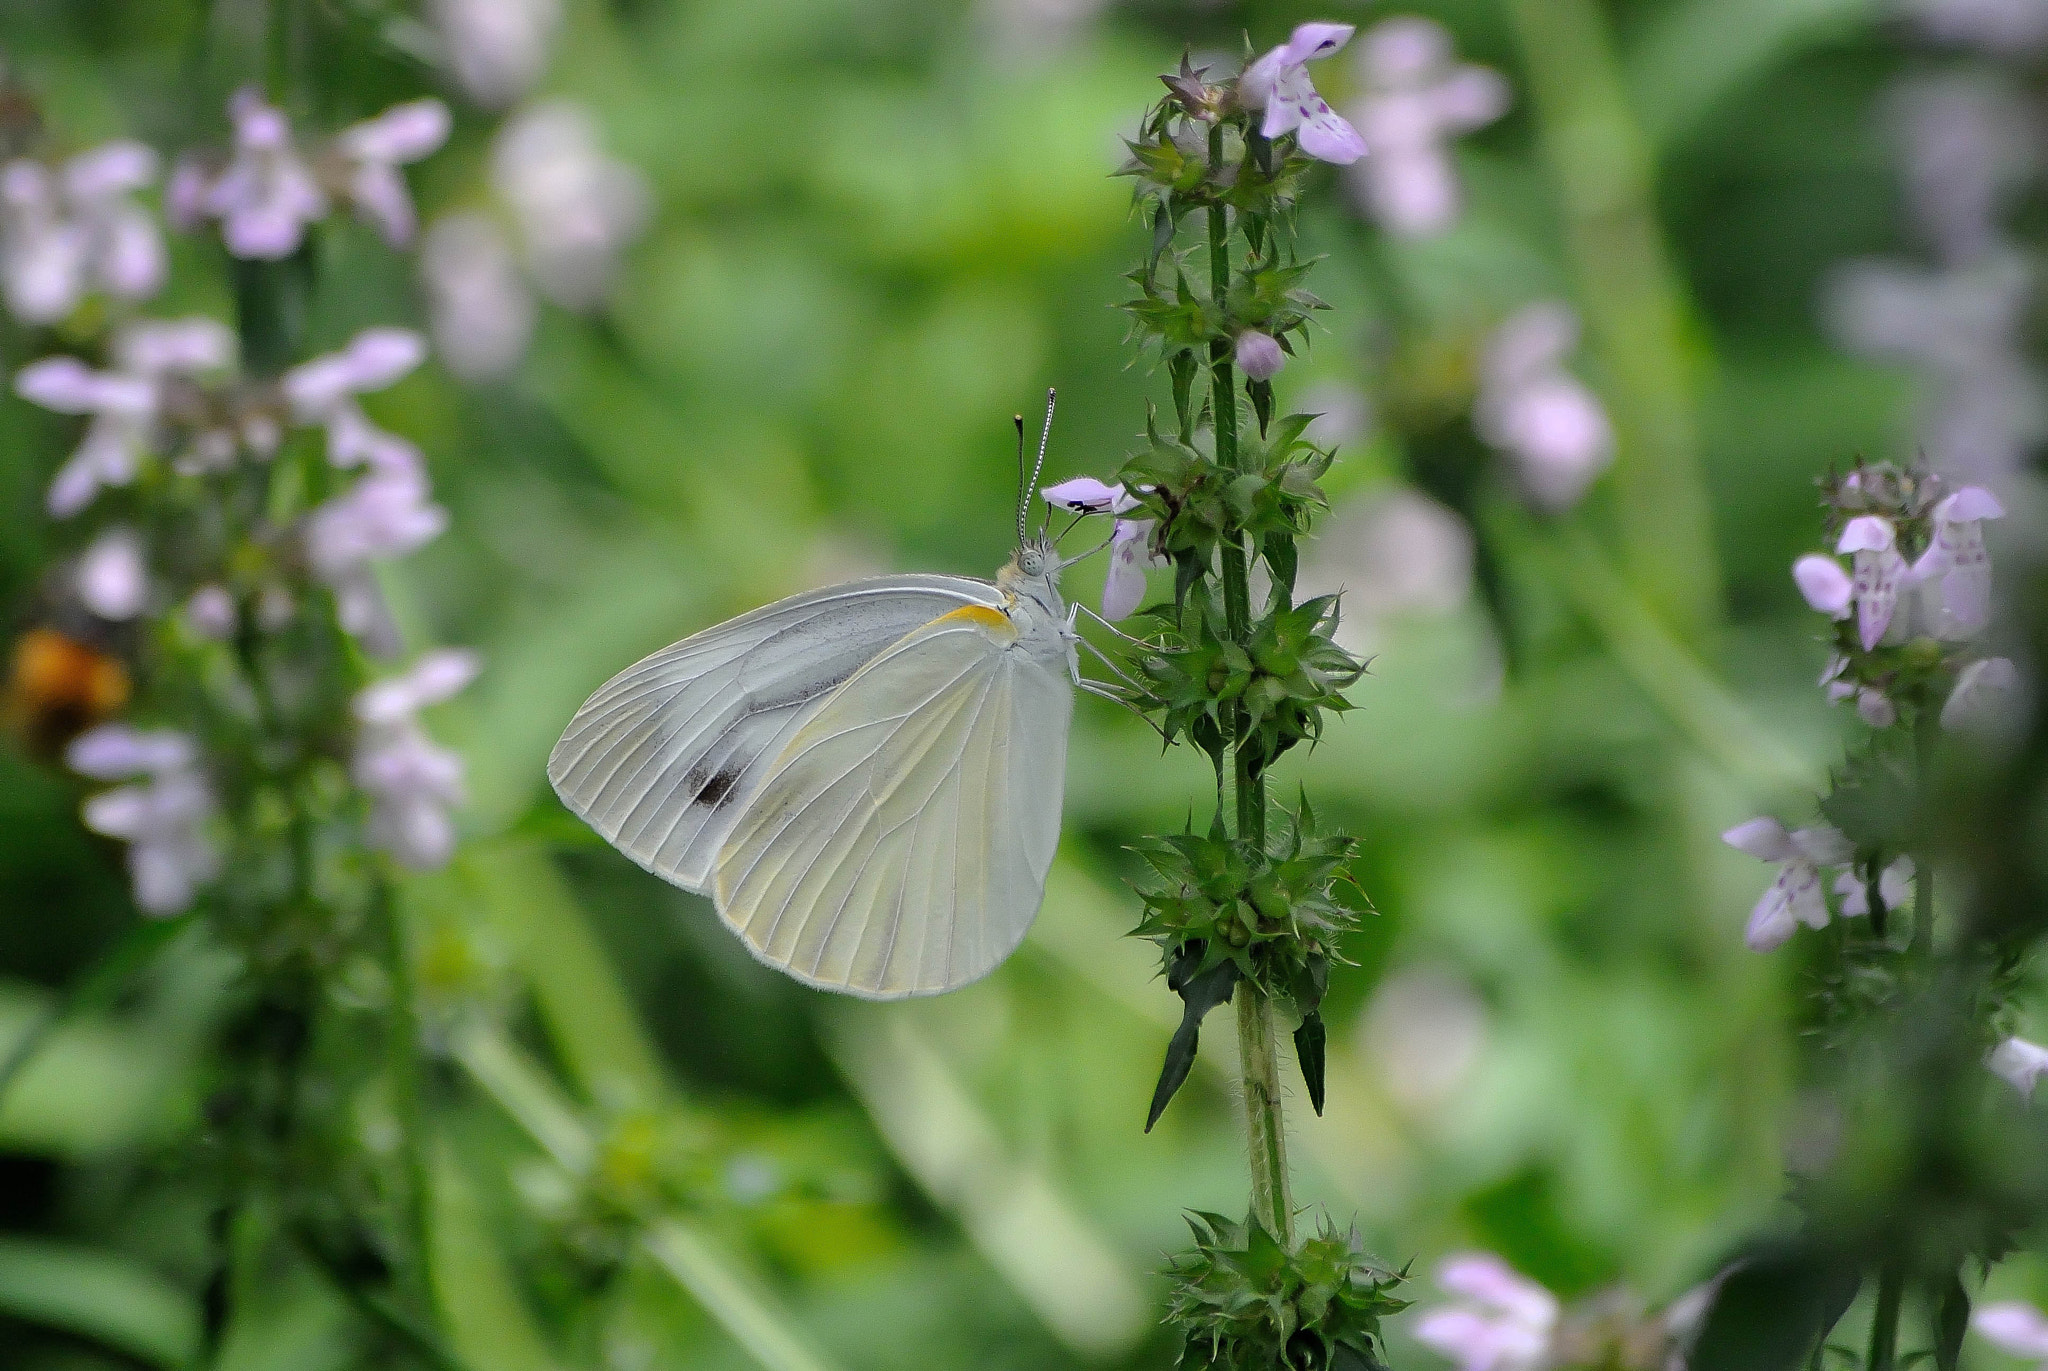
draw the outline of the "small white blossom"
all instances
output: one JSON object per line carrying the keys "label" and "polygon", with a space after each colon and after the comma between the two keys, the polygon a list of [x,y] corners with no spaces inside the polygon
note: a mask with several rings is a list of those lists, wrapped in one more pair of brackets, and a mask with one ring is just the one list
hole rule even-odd
{"label": "small white blossom", "polygon": [[375,655],[388,655],[396,647],[395,634],[371,565],[374,561],[407,554],[438,536],[447,527],[447,511],[431,502],[428,481],[418,452],[398,438],[382,435],[387,440],[369,453],[365,473],[347,489],[309,512],[302,534],[307,556],[317,574],[335,591],[339,622]]}
{"label": "small white blossom", "polygon": [[1837,829],[1824,825],[1788,832],[1778,820],[1765,817],[1749,821],[1723,833],[1723,841],[1741,851],[1778,866],[1777,876],[1753,909],[1745,931],[1745,942],[1753,951],[1770,951],[1788,940],[1799,922],[1816,929],[1826,926],[1829,917],[1822,885],[1822,869],[1848,863],[1854,857],[1853,847]]}
{"label": "small white blossom", "polygon": [[456,839],[450,812],[464,803],[462,763],[457,755],[432,743],[417,720],[419,710],[453,697],[475,677],[480,666],[473,653],[450,649],[426,653],[407,674],[370,685],[358,694],[352,708],[360,726],[351,766],[352,778],[372,800],[368,840],[406,866],[428,869],[446,864]]}
{"label": "small white blossom", "polygon": [[141,614],[148,601],[149,581],[143,545],[134,530],[121,525],[103,531],[80,556],[74,580],[80,602],[96,616],[114,622],[125,622]]}
{"label": "small white blossom", "polygon": [[2003,1040],[1987,1057],[1987,1066],[2029,1100],[2043,1075],[2048,1075],[2048,1049],[2016,1036]]}
{"label": "small white blossom", "polygon": [[107,724],[81,735],[66,751],[72,769],[99,780],[146,778],[97,794],[84,804],[83,819],[93,831],[128,842],[127,860],[137,904],[147,914],[165,916],[190,907],[198,888],[219,875],[220,853],[206,830],[217,810],[212,791],[197,769],[197,749],[188,735],[172,731],[141,732],[123,724]]}
{"label": "small white blossom", "polygon": [[1359,71],[1366,92],[1349,110],[1370,155],[1353,165],[1348,177],[1365,212],[1393,235],[1430,238],[1454,226],[1463,199],[1448,145],[1451,139],[1494,122],[1508,109],[1509,93],[1505,79],[1489,68],[1454,63],[1450,34],[1437,22],[1412,15],[1388,19],[1367,32],[1360,41]]}
{"label": "small white blossom", "polygon": [[1332,55],[1350,41],[1356,26],[1312,21],[1296,27],[1287,43],[1265,53],[1246,68],[1239,80],[1239,97],[1247,109],[1263,109],[1262,135],[1270,140],[1294,132],[1303,151],[1320,160],[1349,165],[1365,155],[1368,148],[1356,129],[1318,94],[1306,70],[1307,62]]}
{"label": "small white blossom", "polygon": [[12,314],[27,324],[49,324],[66,319],[89,292],[100,289],[119,301],[132,302],[150,298],[162,287],[166,272],[166,253],[153,219],[130,197],[156,180],[159,162],[153,150],[133,140],[118,140],[76,156],[56,169],[22,158],[0,168],[0,289]]}
{"label": "small white blossom", "polygon": [[1898,603],[1900,584],[1909,569],[1896,546],[1896,534],[1890,521],[1879,516],[1865,515],[1849,520],[1838,543],[1837,553],[1852,556],[1856,616],[1860,640],[1865,651],[1874,650],[1889,629]]}
{"label": "small white blossom", "polygon": [[2016,1357],[2042,1359],[2044,1368],[2048,1368],[2048,1318],[2032,1305],[2021,1302],[1997,1302],[1981,1306],[1971,1315],[1971,1329],[2003,1352]]}
{"label": "small white blossom", "polygon": [[1545,1364],[1561,1311],[1556,1297],[1491,1254],[1475,1253],[1449,1257],[1439,1267],[1434,1278],[1441,1288],[1465,1302],[1424,1310],[1414,1326],[1415,1339],[1457,1364],[1461,1371],[1536,1371]]}
{"label": "small white blossom", "polygon": [[1146,589],[1146,572],[1148,568],[1167,565],[1166,560],[1152,553],[1150,543],[1155,521],[1148,519],[1120,519],[1115,520],[1102,599],[1103,618],[1114,621],[1129,617],[1142,605]]}
{"label": "small white blossom", "polygon": [[1487,342],[1474,418],[1480,437],[1509,456],[1519,483],[1539,508],[1554,512],[1572,507],[1613,459],[1613,435],[1606,413],[1590,390],[1565,369],[1565,361],[1578,343],[1578,322],[1568,306],[1546,301],[1526,307],[1503,323]]}
{"label": "small white blossom", "polygon": [[[1884,907],[1889,911],[1902,908],[1911,895],[1916,867],[1911,857],[1900,857],[1889,864],[1879,873],[1878,892]],[[1871,909],[1868,884],[1857,870],[1851,868],[1836,878],[1833,888],[1839,899],[1840,912],[1845,917],[1867,916]]]}

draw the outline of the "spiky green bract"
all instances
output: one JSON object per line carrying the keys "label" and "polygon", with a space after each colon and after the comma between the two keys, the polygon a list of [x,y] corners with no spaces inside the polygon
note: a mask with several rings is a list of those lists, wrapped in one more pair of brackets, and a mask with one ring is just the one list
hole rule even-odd
{"label": "spiky green bract", "polygon": [[1196,1250],[1173,1261],[1168,1317],[1185,1331],[1181,1365],[1249,1371],[1386,1371],[1380,1321],[1408,1304],[1390,1292],[1404,1277],[1371,1261],[1363,1253],[1355,1230],[1340,1233],[1328,1222],[1289,1252],[1256,1223],[1236,1223],[1212,1213],[1189,1214]]}
{"label": "spiky green bract", "polygon": [[1319,1010],[1340,936],[1358,925],[1359,913],[1337,894],[1357,842],[1347,835],[1319,833],[1313,811],[1305,799],[1290,819],[1286,845],[1268,853],[1225,832],[1218,820],[1207,833],[1145,838],[1134,846],[1158,878],[1156,887],[1141,892],[1146,914],[1134,933],[1159,945],[1169,987],[1184,998],[1187,1014],[1169,1047],[1150,1115],[1154,1122],[1187,1074],[1197,1050],[1199,1021],[1209,1008],[1227,1001],[1240,980],[1268,998],[1291,1007],[1303,1025],[1296,1033],[1297,1055],[1317,1113],[1322,1107],[1322,1027]]}
{"label": "spiky green bract", "polygon": [[[1248,643],[1232,641],[1221,597],[1206,583],[1196,583],[1177,612],[1163,609],[1157,615],[1171,625],[1137,664],[1151,696],[1144,705],[1161,713],[1160,725],[1168,743],[1186,735],[1218,765],[1233,746],[1248,750],[1253,778],[1263,774],[1272,762],[1298,743],[1320,737],[1324,713],[1350,709],[1342,691],[1358,679],[1365,667],[1332,640],[1337,609],[1336,597],[1319,597],[1299,605],[1276,609],[1254,625]],[[1233,721],[1242,719],[1241,732],[1233,732]]]}
{"label": "spiky green bract", "polygon": [[1249,555],[1265,560],[1272,575],[1275,598],[1292,596],[1296,566],[1295,540],[1327,502],[1319,483],[1334,458],[1302,436],[1313,416],[1292,414],[1276,423],[1268,441],[1240,440],[1240,465],[1233,469],[1222,468],[1189,437],[1161,437],[1154,415],[1148,414],[1145,449],[1128,458],[1117,479],[1141,504],[1133,516],[1155,519],[1152,547],[1175,566],[1176,604],[1184,603],[1188,589],[1213,566],[1219,549],[1235,536],[1243,536]]}

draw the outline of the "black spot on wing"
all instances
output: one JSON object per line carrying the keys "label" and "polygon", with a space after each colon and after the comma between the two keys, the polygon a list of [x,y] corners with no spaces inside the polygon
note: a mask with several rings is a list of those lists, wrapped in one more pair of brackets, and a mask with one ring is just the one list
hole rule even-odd
{"label": "black spot on wing", "polygon": [[696,788],[691,804],[716,810],[730,800],[740,778],[739,770],[731,768],[722,769],[705,780],[695,771],[685,780]]}

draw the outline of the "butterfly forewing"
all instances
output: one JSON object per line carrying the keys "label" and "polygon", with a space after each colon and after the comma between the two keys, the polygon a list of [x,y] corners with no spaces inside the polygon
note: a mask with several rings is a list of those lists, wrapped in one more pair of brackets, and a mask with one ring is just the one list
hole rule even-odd
{"label": "butterfly forewing", "polygon": [[1000,592],[985,582],[949,576],[910,575],[862,581],[796,596],[716,626],[643,659],[599,688],[576,714],[550,757],[548,775],[565,804],[641,866],[685,888],[708,894],[716,855],[760,787],[773,760],[840,685],[890,644],[955,608],[1000,604]]}
{"label": "butterfly forewing", "polygon": [[1057,840],[1072,690],[1060,665],[1014,650],[1016,630],[1000,612],[970,607],[941,616],[877,654],[799,726],[772,764],[717,858],[715,893],[720,914],[760,958],[811,984],[877,999],[936,993],[980,979],[1018,945],[1036,914]]}

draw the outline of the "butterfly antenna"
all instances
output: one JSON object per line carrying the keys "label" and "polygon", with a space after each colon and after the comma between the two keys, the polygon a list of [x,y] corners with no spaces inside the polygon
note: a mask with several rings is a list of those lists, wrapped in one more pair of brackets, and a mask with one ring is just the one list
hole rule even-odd
{"label": "butterfly antenna", "polygon": [[[1035,489],[1044,464],[1056,400],[1056,389],[1048,387],[1046,413],[1036,460],[1029,487]],[[1050,509],[1041,525],[1041,536],[1049,523]]]}
{"label": "butterfly antenna", "polygon": [[1026,541],[1028,534],[1029,489],[1026,481],[1025,460],[1025,425],[1023,417],[1020,413],[1013,415],[1013,423],[1017,437],[1017,476],[1018,484],[1017,507],[1018,542],[1021,548]]}

